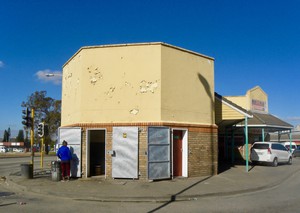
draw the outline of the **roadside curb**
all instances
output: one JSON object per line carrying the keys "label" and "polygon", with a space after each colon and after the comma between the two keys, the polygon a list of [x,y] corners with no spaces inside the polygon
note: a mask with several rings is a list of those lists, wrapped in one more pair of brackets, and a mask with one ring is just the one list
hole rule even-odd
{"label": "roadside curb", "polygon": [[185,201],[189,201],[196,200],[200,198],[211,197],[222,197],[242,194],[246,194],[260,191],[273,188],[274,187],[278,185],[278,183],[273,184],[254,188],[224,192],[218,192],[202,194],[188,195],[175,195],[159,197],[154,198],[146,197],[125,197],[127,198],[122,197],[122,198],[118,197],[114,197],[96,198],[71,198],[69,199],[80,201],[102,202],[149,202],[162,203],[166,202]]}
{"label": "roadside curb", "polygon": [[[230,196],[234,195],[251,193],[269,189],[276,187],[280,184],[286,181],[289,177],[300,171],[296,171],[289,176],[286,176],[280,180],[270,184],[263,186],[238,190],[229,191],[225,192],[217,192],[200,194],[188,195],[173,195],[157,197],[109,197],[109,196],[94,198],[69,197],[69,199],[79,201],[102,202],[126,202],[130,203],[131,202],[135,203],[142,202],[149,202],[162,203],[166,202],[185,201],[189,201],[196,200],[200,198],[211,197],[215,197]],[[12,185],[14,189],[18,189],[20,191],[29,192],[38,194],[42,194],[48,196],[55,196],[55,197],[59,196],[59,193],[49,193],[45,191],[30,189],[15,182],[9,179],[8,178],[8,182],[11,187]]]}
{"label": "roadside curb", "polygon": [[[43,190],[37,187],[33,187],[27,186],[22,185],[22,176],[16,176],[16,173],[11,173],[6,180],[7,186],[17,190],[21,192],[28,192],[42,195],[46,196],[59,197],[63,197],[67,199],[71,199],[77,201],[100,202],[126,202],[131,203],[146,202],[165,203],[179,201],[191,201],[207,197],[214,197],[231,196],[235,195],[253,193],[274,188],[288,181],[294,175],[300,172],[300,168],[296,168],[296,169],[289,172],[285,174],[285,173],[275,178],[270,178],[266,184],[262,185],[253,184],[247,185],[237,185],[237,187],[230,190],[225,187],[220,187],[212,192],[208,189],[209,191],[202,190],[201,186],[199,189],[200,194],[195,193],[187,194],[179,189],[179,192],[172,194],[172,191],[167,192],[163,192],[156,196],[155,195],[149,196],[145,193],[140,196],[126,196],[129,194],[123,195],[114,194],[112,197],[109,193],[105,194],[98,194],[94,196],[90,194],[80,194],[81,190],[77,191],[82,197],[79,197],[74,194],[70,196],[65,194],[58,191],[48,190]],[[263,175],[260,179],[264,181],[269,177]],[[223,184],[226,186],[227,182],[219,182],[219,180],[216,182],[219,184]],[[215,184],[214,180],[211,184]],[[164,193],[165,195],[160,196]],[[150,195],[151,193],[147,194]]]}

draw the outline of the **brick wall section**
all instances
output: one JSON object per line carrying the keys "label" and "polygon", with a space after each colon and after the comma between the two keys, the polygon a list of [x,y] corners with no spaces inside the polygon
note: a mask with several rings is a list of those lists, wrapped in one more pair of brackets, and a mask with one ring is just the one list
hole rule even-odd
{"label": "brick wall section", "polygon": [[147,180],[148,173],[147,166],[147,153],[148,149],[147,140],[147,130],[148,126],[164,126],[172,128],[188,129],[188,176],[190,177],[214,175],[217,174],[218,166],[218,158],[217,127],[215,126],[175,123],[154,122],[152,123],[126,123],[104,124],[77,124],[67,126],[69,127],[81,127],[83,131],[82,138],[82,166],[83,178],[87,177],[85,173],[86,169],[86,133],[89,128],[98,129],[96,128],[106,129],[106,154],[105,158],[106,164],[105,168],[106,168],[105,174],[106,178],[111,179],[112,177],[112,158],[110,154],[108,154],[108,150],[112,150],[112,130],[114,126],[118,127],[125,126],[134,126],[139,127],[139,160],[138,164],[139,172],[139,180]]}
{"label": "brick wall section", "polygon": [[86,147],[86,129],[84,128],[82,132],[81,145],[82,143],[82,154],[81,158],[82,172],[82,177],[87,177],[86,174],[86,158],[87,154]]}
{"label": "brick wall section", "polygon": [[106,148],[105,165],[106,163],[105,169],[106,167],[105,176],[107,178],[111,178],[112,176],[112,156],[106,151],[111,150],[112,150],[112,128],[108,128],[106,134],[106,145],[105,143]]}
{"label": "brick wall section", "polygon": [[148,148],[147,141],[147,127],[145,126],[140,126],[139,139],[139,178],[142,180],[147,180],[148,172],[147,168],[148,160],[147,152]]}
{"label": "brick wall section", "polygon": [[188,143],[189,149],[188,147],[189,152],[188,165],[188,176],[190,177],[205,176],[216,175],[218,168],[218,157],[217,134],[215,133],[212,134],[210,133],[198,131],[189,131],[189,139]]}

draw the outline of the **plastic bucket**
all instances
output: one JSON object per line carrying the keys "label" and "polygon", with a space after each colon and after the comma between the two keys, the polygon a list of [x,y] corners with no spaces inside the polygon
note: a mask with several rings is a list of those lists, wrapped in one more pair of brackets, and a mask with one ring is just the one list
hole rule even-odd
{"label": "plastic bucket", "polygon": [[52,161],[51,164],[51,168],[52,180],[55,181],[60,181],[61,179],[61,162],[59,161]]}

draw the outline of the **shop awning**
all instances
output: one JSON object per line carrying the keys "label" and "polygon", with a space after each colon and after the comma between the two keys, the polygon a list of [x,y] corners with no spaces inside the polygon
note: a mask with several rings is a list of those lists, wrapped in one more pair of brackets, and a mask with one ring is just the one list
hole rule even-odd
{"label": "shop awning", "polygon": [[253,116],[251,112],[246,110],[238,105],[229,100],[215,92],[215,109],[216,123],[219,127],[219,130],[224,128],[233,126],[245,120],[245,117],[248,117],[249,119],[253,118]]}
{"label": "shop awning", "polygon": [[[245,146],[247,147],[245,150],[244,157],[246,161],[246,171],[249,172],[249,155],[248,150],[249,132],[255,132],[258,136],[260,133],[263,141],[265,140],[266,134],[273,132],[289,132],[293,129],[292,125],[286,122],[271,114],[265,112],[249,111],[234,103],[226,98],[222,96],[215,92],[215,111],[216,123],[219,128],[219,133],[224,134],[225,136],[225,146],[229,147],[229,143],[231,143],[231,159],[234,163],[234,141],[236,130],[240,131],[240,133],[244,133],[245,138]],[[228,131],[231,131],[231,142],[228,141]],[[228,148],[227,150],[227,156],[229,153]]]}
{"label": "shop awning", "polygon": [[[293,129],[293,126],[290,124],[286,122],[271,114],[267,113],[262,113],[252,112],[253,118],[249,119],[248,122],[248,128],[263,128],[268,129],[269,132],[271,132],[289,130]],[[244,127],[244,122],[242,121],[235,126],[237,127]]]}

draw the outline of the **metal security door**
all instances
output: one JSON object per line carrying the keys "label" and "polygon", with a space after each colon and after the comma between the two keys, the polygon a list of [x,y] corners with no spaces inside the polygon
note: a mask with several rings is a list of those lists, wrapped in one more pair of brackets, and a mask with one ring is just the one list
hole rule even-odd
{"label": "metal security door", "polygon": [[61,127],[63,128],[59,128],[59,136],[58,143],[59,147],[61,146],[63,141],[67,141],[69,147],[72,154],[71,167],[71,177],[81,177],[81,128],[65,128]]}
{"label": "metal security door", "polygon": [[149,127],[148,130],[148,179],[152,180],[157,179],[163,179],[170,178],[170,129],[166,127]]}
{"label": "metal security door", "polygon": [[113,127],[113,142],[112,146],[113,150],[112,161],[112,178],[138,178],[138,127]]}

